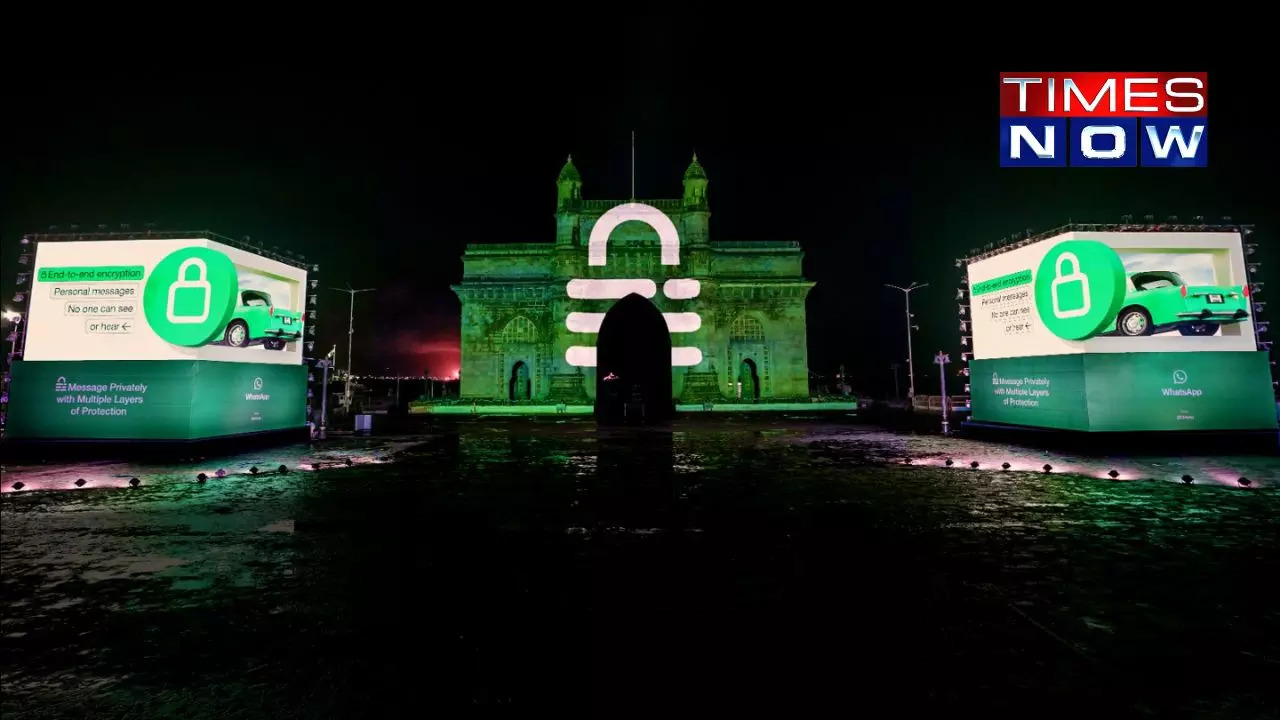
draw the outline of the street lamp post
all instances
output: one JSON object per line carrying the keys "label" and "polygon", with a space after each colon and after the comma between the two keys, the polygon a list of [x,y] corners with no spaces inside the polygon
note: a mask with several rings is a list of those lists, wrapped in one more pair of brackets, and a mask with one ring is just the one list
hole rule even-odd
{"label": "street lamp post", "polygon": [[913,281],[908,287],[901,287],[886,283],[886,287],[904,292],[907,333],[907,345],[908,355],[907,359],[909,382],[909,400],[913,400],[915,396],[912,339],[912,331],[918,328],[912,324],[912,314],[910,310],[910,292],[928,287],[927,283],[920,284]]}
{"label": "street lamp post", "polygon": [[[395,401],[395,409],[398,413],[399,408],[400,394],[400,384],[401,378],[398,374],[394,376],[396,381],[394,401]],[[385,371],[389,377],[392,369],[386,367]]]}
{"label": "street lamp post", "polygon": [[13,356],[17,349],[19,328],[19,324],[22,319],[21,313],[15,311],[5,310],[3,313],[3,319],[9,322],[10,326],[8,351],[6,355],[5,369],[11,369],[13,360]]}
{"label": "street lamp post", "polygon": [[324,440],[327,435],[327,405],[328,391],[329,371],[336,357],[336,345],[334,345],[326,356],[317,363],[323,370],[322,387],[321,410],[317,439]]}
{"label": "street lamp post", "polygon": [[950,359],[949,354],[939,351],[935,357],[934,362],[939,365],[941,387],[942,419],[942,429],[944,436],[950,433],[949,427],[948,412],[950,404],[946,389],[946,365],[950,363]]}
{"label": "street lamp post", "polygon": [[347,288],[329,288],[333,290],[350,294],[349,328],[348,335],[348,351],[346,373],[346,380],[344,384],[344,405],[349,415],[351,411],[351,377],[354,328],[354,302],[356,294],[375,291],[377,288],[353,289],[349,284]]}

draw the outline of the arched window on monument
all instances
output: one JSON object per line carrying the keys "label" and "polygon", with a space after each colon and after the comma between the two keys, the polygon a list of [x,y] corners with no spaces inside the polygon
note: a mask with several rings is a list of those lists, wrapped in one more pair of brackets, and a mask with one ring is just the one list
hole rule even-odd
{"label": "arched window on monument", "polygon": [[498,339],[504,344],[535,343],[537,339],[537,332],[535,324],[527,318],[522,316],[517,316],[510,320],[499,334]]}
{"label": "arched window on monument", "polygon": [[742,316],[733,321],[730,328],[730,342],[764,342],[764,330],[762,324],[757,320],[748,316]]}

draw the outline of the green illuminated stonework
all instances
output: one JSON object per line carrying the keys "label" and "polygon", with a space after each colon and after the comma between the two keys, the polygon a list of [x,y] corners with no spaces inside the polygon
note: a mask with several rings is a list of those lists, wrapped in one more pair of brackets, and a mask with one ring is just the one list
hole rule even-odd
{"label": "green illuminated stonework", "polygon": [[461,300],[461,397],[466,400],[575,403],[594,399],[596,369],[571,365],[565,355],[571,346],[595,346],[595,334],[568,331],[565,321],[570,312],[606,313],[616,301],[570,299],[565,288],[570,279],[652,279],[660,289],[668,278],[698,279],[701,289],[696,299],[670,300],[660,290],[651,301],[663,313],[697,313],[702,320],[699,330],[672,334],[673,345],[698,347],[704,357],[696,366],[672,368],[674,395],[685,403],[737,401],[783,402],[809,399],[805,299],[814,284],[802,275],[803,252],[795,241],[711,242],[706,172],[695,156],[684,176],[682,198],[637,201],[661,210],[676,225],[681,241],[679,266],[662,265],[658,233],[642,221],[626,221],[610,235],[605,266],[589,266],[587,241],[597,220],[611,209],[632,200],[583,200],[581,176],[570,159],[557,177],[556,236],[554,242],[468,245],[463,257],[463,281],[452,288]]}

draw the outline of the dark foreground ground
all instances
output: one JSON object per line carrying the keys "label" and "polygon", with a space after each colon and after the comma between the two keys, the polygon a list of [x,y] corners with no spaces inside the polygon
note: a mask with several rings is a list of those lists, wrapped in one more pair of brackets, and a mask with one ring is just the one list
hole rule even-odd
{"label": "dark foreground ground", "polygon": [[[904,438],[859,427],[749,422],[679,427],[672,433],[597,432],[589,421],[497,421],[441,428],[390,463],[252,477],[236,473],[253,463],[273,468],[281,454],[236,460],[226,478],[193,483],[194,468],[153,469],[136,490],[96,480],[83,490],[6,492],[1,506],[3,717],[191,718],[424,716],[430,710],[555,708],[575,716],[772,714],[898,717],[920,709],[1026,716],[1273,717],[1280,692],[1280,618],[1275,591],[1280,565],[1275,462],[1252,460],[1253,490],[1231,487],[1236,469],[1200,464],[1193,486],[1167,481],[1182,474],[1175,461],[1160,467],[1161,482],[1031,472],[1043,458],[1023,453],[1006,473],[995,466],[1004,449]],[[1099,463],[1053,457],[1057,468],[1097,475]],[[979,470],[966,468],[968,455],[983,459]]]}

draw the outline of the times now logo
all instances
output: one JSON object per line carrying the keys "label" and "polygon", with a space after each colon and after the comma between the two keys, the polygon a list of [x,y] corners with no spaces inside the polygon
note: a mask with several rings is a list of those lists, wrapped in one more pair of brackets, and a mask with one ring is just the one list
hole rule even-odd
{"label": "times now logo", "polygon": [[1002,73],[1000,79],[1001,167],[1136,167],[1207,167],[1207,73],[1118,73],[1086,72],[1082,73]]}

